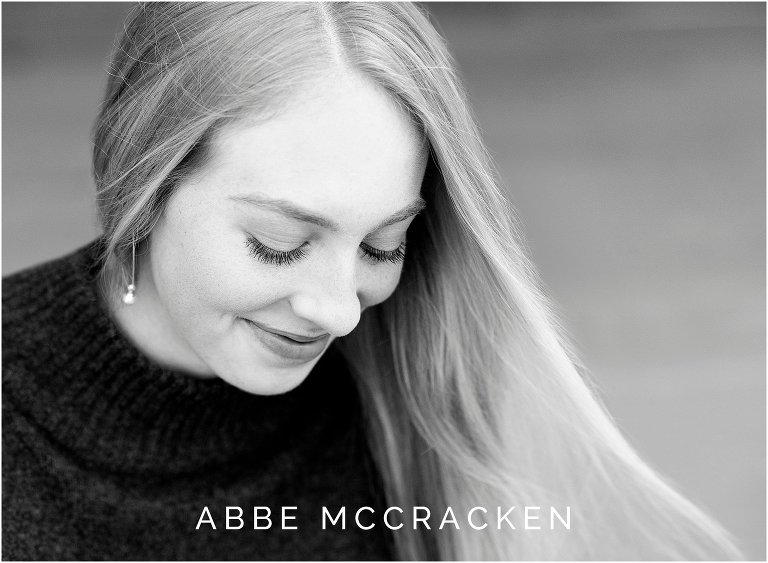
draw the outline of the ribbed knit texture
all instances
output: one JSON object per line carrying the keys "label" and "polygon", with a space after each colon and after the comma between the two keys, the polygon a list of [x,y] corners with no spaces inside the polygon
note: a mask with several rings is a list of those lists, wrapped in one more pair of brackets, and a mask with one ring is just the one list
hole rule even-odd
{"label": "ribbed knit texture", "polygon": [[[369,456],[360,424],[360,407],[355,385],[333,344],[300,387],[280,396],[255,396],[217,379],[202,379],[160,368],[145,357],[120,333],[99,301],[95,278],[100,240],[69,255],[3,279],[2,488],[2,559],[171,560],[391,559],[391,537],[381,522],[367,532],[354,526],[354,510],[369,505],[381,516],[383,505],[380,483]],[[320,527],[323,505],[335,515],[340,506],[347,506],[347,530]],[[272,510],[272,529],[253,530],[253,506],[269,506]],[[242,530],[225,530],[225,506],[241,506],[245,523]],[[288,522],[299,530],[281,530],[280,506],[297,506],[296,519]],[[208,506],[217,526],[194,530],[204,506]]]}

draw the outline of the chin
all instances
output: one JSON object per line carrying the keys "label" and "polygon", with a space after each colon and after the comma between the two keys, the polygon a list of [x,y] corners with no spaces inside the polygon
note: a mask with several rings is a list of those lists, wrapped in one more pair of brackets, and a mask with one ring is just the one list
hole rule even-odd
{"label": "chin", "polygon": [[[297,366],[289,368],[282,368],[266,367],[257,370],[251,369],[240,371],[238,375],[229,377],[225,374],[220,375],[221,379],[243,391],[257,395],[276,395],[288,392],[299,386],[307,378],[313,366]],[[240,375],[244,373],[248,375]]]}

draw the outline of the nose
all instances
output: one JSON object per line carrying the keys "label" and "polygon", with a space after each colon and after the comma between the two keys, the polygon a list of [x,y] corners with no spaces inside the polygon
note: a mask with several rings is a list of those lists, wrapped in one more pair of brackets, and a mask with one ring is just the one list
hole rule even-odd
{"label": "nose", "polygon": [[361,311],[361,306],[358,294],[354,265],[341,265],[337,261],[333,265],[329,265],[315,276],[306,279],[306,283],[302,289],[294,293],[289,300],[294,314],[313,323],[335,337],[341,337],[351,332],[357,325],[360,319]]}

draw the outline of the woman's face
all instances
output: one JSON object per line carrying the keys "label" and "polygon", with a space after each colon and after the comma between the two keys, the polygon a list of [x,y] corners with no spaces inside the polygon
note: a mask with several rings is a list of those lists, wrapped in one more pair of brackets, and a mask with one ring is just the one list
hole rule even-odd
{"label": "woman's face", "polygon": [[120,309],[128,327],[142,328],[144,334],[129,330],[155,361],[200,376],[217,376],[246,391],[259,394],[285,393],[302,382],[333,339],[350,333],[358,323],[362,311],[387,299],[397,287],[401,271],[406,230],[424,203],[419,194],[429,151],[416,128],[381,89],[359,76],[337,75],[322,79],[311,93],[292,103],[279,116],[260,123],[240,123],[219,133],[213,140],[210,162],[192,178],[179,186],[151,235],[148,255],[140,260],[135,305]]}

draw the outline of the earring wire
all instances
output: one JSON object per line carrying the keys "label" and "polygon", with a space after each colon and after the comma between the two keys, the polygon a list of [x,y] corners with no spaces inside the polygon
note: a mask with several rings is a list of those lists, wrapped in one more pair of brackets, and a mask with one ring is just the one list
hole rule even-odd
{"label": "earring wire", "polygon": [[132,305],[135,300],[135,256],[136,248],[135,231],[132,236],[132,259],[131,280],[127,287],[127,291],[123,297],[123,303],[127,305]]}

